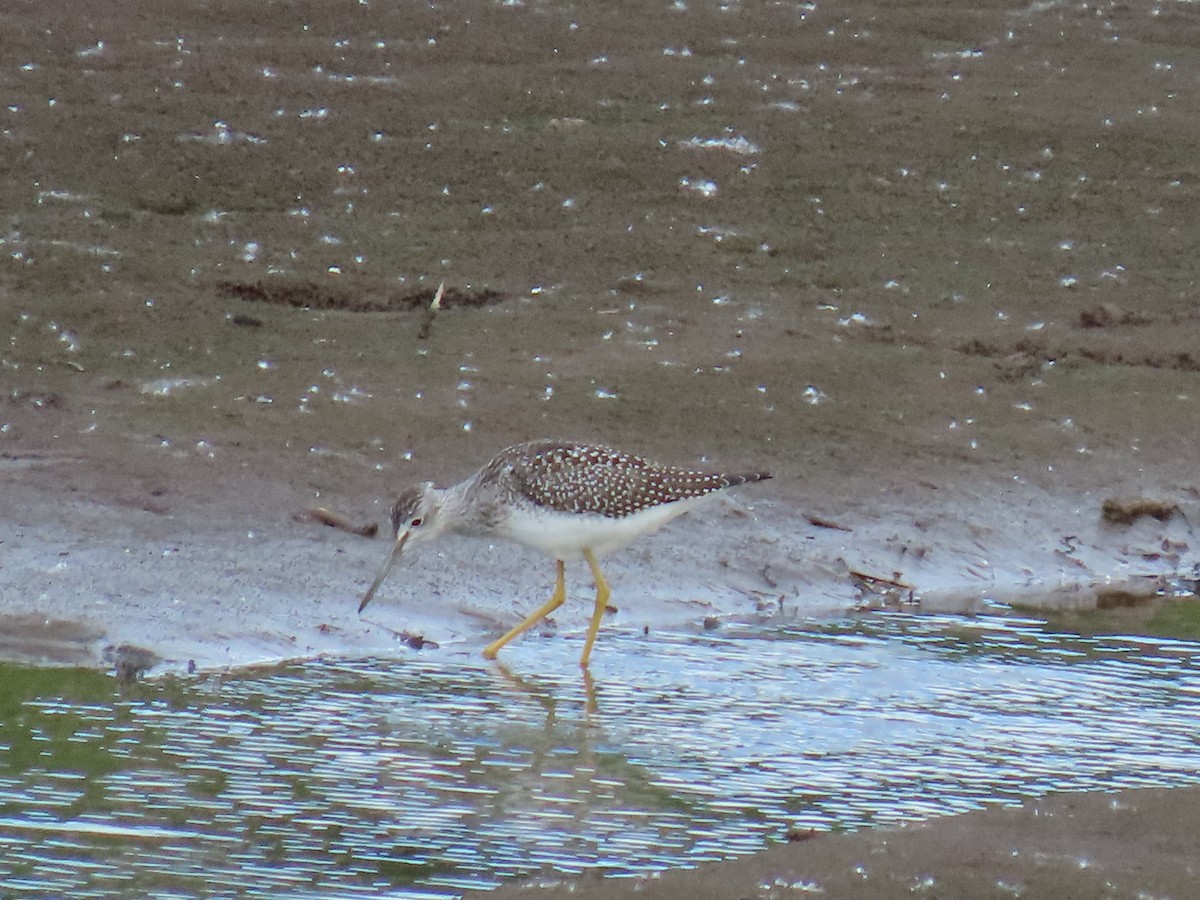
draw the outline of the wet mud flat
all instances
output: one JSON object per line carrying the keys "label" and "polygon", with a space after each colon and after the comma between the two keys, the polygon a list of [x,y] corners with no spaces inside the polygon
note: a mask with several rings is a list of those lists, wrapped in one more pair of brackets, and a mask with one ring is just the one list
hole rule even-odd
{"label": "wet mud flat", "polygon": [[[541,436],[603,440],[671,462],[773,471],[767,490],[744,490],[611,561],[615,607],[597,645],[597,679],[620,677],[623,642],[682,632],[700,640],[748,626],[818,627],[847,615],[950,614],[952,631],[992,614],[1041,617],[1060,630],[1195,640],[1199,321],[1195,309],[1197,99],[1189,60],[1200,25],[1185,7],[905,7],[661,5],[637,10],[475,2],[448,7],[294,5],[276,17],[235,2],[172,11],[126,2],[31,8],[6,31],[2,266],[0,270],[0,610],[4,658],[114,670],[127,678],[199,677],[283,658],[436,659],[475,651],[548,593],[551,572],[518,549],[450,541],[397,571],[365,621],[353,611],[386,545],[314,521],[314,508],[370,528],[405,483],[460,478],[506,444]],[[578,638],[586,605],[572,602],[519,652],[523,665]],[[452,300],[429,316],[439,284]],[[573,601],[590,588],[571,572]]]}
{"label": "wet mud flat", "polygon": [[[289,483],[226,469],[220,481],[233,490],[214,499],[204,481],[179,484],[172,459],[156,474],[144,466],[126,480],[122,460],[111,460],[96,485],[96,458],[83,463],[45,458],[22,462],[26,473],[9,487],[17,511],[4,542],[5,656],[29,662],[115,666],[123,672],[191,672],[310,657],[481,647],[541,601],[552,584],[553,566],[519,547],[454,537],[411,556],[395,571],[366,615],[356,613],[363,591],[389,549],[386,511],[391,498],[332,494]],[[820,622],[824,617],[892,611],[977,615],[1008,611],[1043,616],[1081,631],[1146,629],[1150,634],[1196,637],[1194,506],[1148,497],[1091,497],[1081,507],[1044,490],[1006,488],[1003,502],[989,500],[986,485],[954,486],[957,517],[907,504],[828,497],[823,516],[799,512],[785,499],[755,497],[752,488],[718,501],[605,562],[615,592],[603,632],[714,631],[739,625]],[[585,628],[592,587],[584,572],[570,568],[568,604],[532,635],[575,641]],[[905,493],[940,495],[944,484],[906,485]]]}
{"label": "wet mud flat", "polygon": [[[887,17],[865,4],[834,20],[819,7],[641,9],[637,28],[611,10],[473,3],[451,10],[372,6],[350,20],[317,3],[268,21],[243,4],[188,10],[169,22],[131,2],[18,16],[9,40],[15,63],[3,72],[13,164],[0,196],[11,215],[0,285],[5,321],[0,466],[7,496],[5,614],[82,626],[76,659],[102,660],[105,648],[142,647],[174,671],[387,647],[390,632],[350,614],[381,547],[313,522],[314,508],[369,529],[406,483],[460,478],[507,444],[542,436],[602,440],[673,463],[772,470],[774,482],[737,495],[612,562],[617,583],[637,586],[609,625],[638,629],[904,604],[970,613],[988,602],[1088,607],[1112,590],[1151,602],[1188,595],[1195,580],[1197,340],[1190,236],[1197,228],[1190,164],[1198,114],[1178,57],[1188,15],[989,7],[953,15],[920,6]],[[494,632],[548,588],[516,549],[447,544],[405,570],[386,627],[445,646]],[[1105,518],[1110,502],[1157,505],[1158,514]]]}
{"label": "wet mud flat", "polygon": [[972,812],[905,828],[883,828],[843,835],[796,833],[788,842],[754,856],[684,871],[668,872],[648,880],[594,877],[566,880],[549,875],[493,891],[468,893],[466,897],[576,897],[609,900],[620,897],[701,898],[819,896],[870,898],[941,896],[970,900],[1008,896],[1043,897],[1190,897],[1200,876],[1195,860],[1198,788],[1046,796],[1021,807]]}

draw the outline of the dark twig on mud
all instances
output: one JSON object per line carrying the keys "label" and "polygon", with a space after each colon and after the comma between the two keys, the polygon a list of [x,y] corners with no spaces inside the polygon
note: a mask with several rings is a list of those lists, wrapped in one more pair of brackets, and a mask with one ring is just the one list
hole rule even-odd
{"label": "dark twig on mud", "polygon": [[339,529],[358,536],[372,538],[378,534],[378,524],[374,523],[356,525],[350,522],[346,517],[325,508],[311,508],[295,514],[293,520],[299,522],[315,522],[322,525]]}

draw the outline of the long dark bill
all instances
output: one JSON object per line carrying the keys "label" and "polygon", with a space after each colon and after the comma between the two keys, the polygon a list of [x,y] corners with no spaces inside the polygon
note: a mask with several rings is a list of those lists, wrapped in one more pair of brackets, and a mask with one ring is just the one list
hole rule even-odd
{"label": "long dark bill", "polygon": [[358,608],[360,614],[365,609],[399,557],[410,532],[405,531],[396,541],[391,551],[362,600]]}

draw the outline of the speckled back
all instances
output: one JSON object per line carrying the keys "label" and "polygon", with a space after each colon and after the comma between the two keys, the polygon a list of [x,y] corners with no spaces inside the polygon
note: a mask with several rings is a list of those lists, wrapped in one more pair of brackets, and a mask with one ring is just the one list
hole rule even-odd
{"label": "speckled back", "polygon": [[510,502],[526,502],[542,508],[563,512],[593,513],[617,519],[658,505],[701,496],[729,487],[770,478],[768,473],[727,474],[711,473],[665,466],[604,446],[552,441],[537,441],[511,447],[500,453],[480,474],[480,488],[487,484],[497,489]]}

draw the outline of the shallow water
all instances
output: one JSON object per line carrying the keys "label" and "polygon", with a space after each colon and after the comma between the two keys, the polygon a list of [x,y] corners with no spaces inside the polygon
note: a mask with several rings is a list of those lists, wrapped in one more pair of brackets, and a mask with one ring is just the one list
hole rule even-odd
{"label": "shallow water", "polygon": [[529,639],[513,648],[504,667],[447,651],[388,660],[320,661],[224,676],[146,683],[122,689],[91,672],[8,668],[0,726],[0,888],[84,897],[197,891],[244,896],[348,896],[388,889],[395,895],[450,895],[524,873],[572,874],[594,866],[629,875],[753,852],[792,828],[834,830],[923,819],[1060,790],[1179,785],[1200,780],[1200,643],[1158,638],[1063,634],[1027,617],[878,614],[824,624],[750,629],[702,637],[605,635],[590,682],[576,668],[576,641]]}

